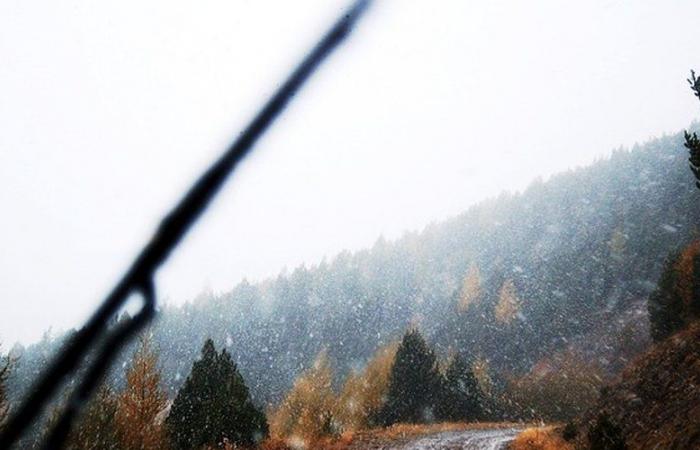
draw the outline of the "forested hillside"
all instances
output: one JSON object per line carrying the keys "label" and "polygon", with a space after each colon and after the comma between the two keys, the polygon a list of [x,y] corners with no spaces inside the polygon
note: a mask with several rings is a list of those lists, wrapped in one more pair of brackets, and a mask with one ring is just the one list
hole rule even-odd
{"label": "forested hillside", "polygon": [[[619,371],[626,359],[643,349],[649,337],[645,300],[656,286],[666,256],[696,236],[700,215],[697,205],[700,194],[693,184],[682,144],[682,134],[655,139],[628,150],[620,150],[588,167],[559,174],[546,181],[535,181],[521,194],[505,194],[472,207],[462,214],[391,242],[381,238],[370,249],[343,253],[313,266],[300,267],[259,283],[242,282],[224,294],[205,293],[184,306],[164,306],[152,330],[154,346],[160,351],[163,379],[170,397],[181,387],[206,338],[228,349],[251,390],[255,404],[277,404],[301,372],[309,367],[324,347],[335,369],[335,384],[352,369],[360,369],[378,348],[400,338],[409,326],[416,326],[441,356],[455,351],[470,361],[481,361],[496,384],[549,371],[563,360],[594,361],[603,377]],[[19,357],[8,388],[13,399],[21,395],[62,339],[48,335],[43,341],[25,348],[15,347],[12,352]],[[115,371],[114,382],[122,385],[122,370]],[[132,353],[124,352],[123,361]]]}

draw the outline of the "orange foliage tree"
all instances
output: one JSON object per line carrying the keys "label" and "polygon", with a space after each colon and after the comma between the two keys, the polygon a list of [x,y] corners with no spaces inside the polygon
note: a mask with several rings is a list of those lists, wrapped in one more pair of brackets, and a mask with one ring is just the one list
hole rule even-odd
{"label": "orange foliage tree", "polygon": [[332,388],[333,372],[327,353],[324,349],[319,353],[314,362],[313,366],[299,376],[291,389],[278,408],[269,415],[270,433],[275,438],[287,439],[292,442],[310,443],[321,437],[333,434],[335,425],[334,426],[333,410],[335,398]]}
{"label": "orange foliage tree", "polygon": [[340,428],[344,431],[353,431],[365,429],[372,425],[372,417],[384,403],[388,389],[391,370],[398,347],[398,342],[394,342],[378,349],[372,358],[361,372],[349,374],[337,399],[334,414]]}
{"label": "orange foliage tree", "polygon": [[118,395],[115,419],[117,433],[122,448],[126,450],[162,450],[165,446],[165,436],[162,424],[158,423],[157,416],[166,407],[167,401],[166,395],[161,386],[161,375],[158,365],[157,353],[153,349],[148,337],[142,336],[126,375],[126,388]]}
{"label": "orange foliage tree", "polygon": [[458,304],[458,310],[462,312],[466,311],[472,305],[478,302],[481,296],[481,279],[478,267],[475,263],[472,263],[469,268],[464,278]]}
{"label": "orange foliage tree", "polygon": [[515,319],[521,308],[521,302],[516,293],[516,289],[513,281],[509,279],[504,282],[499,292],[499,298],[494,311],[495,318],[500,323],[505,324],[509,324]]}

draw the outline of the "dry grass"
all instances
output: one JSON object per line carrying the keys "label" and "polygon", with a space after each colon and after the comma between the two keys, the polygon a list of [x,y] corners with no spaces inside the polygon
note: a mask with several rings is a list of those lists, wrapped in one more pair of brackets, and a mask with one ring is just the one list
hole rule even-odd
{"label": "dry grass", "polygon": [[425,424],[398,424],[385,428],[372,430],[368,432],[380,438],[390,440],[413,437],[444,432],[487,429],[502,428],[509,428],[517,425],[510,423],[504,423],[500,422],[496,423],[471,423],[459,422],[455,423],[445,422],[447,423]]}
{"label": "dry grass", "polygon": [[265,440],[260,446],[260,450],[342,450],[347,448],[353,441],[354,437],[354,433],[344,433],[338,437],[333,438],[329,437],[320,437],[312,439],[293,436],[287,438],[271,437]]}
{"label": "dry grass", "polygon": [[601,396],[599,403],[580,420],[579,433],[576,444],[584,449],[588,444],[588,434],[601,413],[605,413],[614,425],[619,427],[629,449],[700,449],[700,391],[697,387],[700,383],[700,320],[686,329],[657,344],[630,364],[615,383],[605,388],[605,395]]}
{"label": "dry grass", "polygon": [[529,428],[520,433],[510,445],[510,450],[573,450],[574,446],[567,442],[556,432],[554,427],[544,427],[540,428]]}

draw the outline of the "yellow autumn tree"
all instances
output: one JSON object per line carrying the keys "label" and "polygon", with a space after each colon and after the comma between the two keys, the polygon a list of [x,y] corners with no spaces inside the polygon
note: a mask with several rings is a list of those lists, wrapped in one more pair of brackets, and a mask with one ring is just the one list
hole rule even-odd
{"label": "yellow autumn tree", "polygon": [[491,371],[489,363],[483,356],[478,356],[473,362],[471,367],[481,391],[488,396],[493,396],[494,392],[494,383],[491,375]]}
{"label": "yellow autumn tree", "polygon": [[510,324],[516,317],[520,310],[521,302],[517,295],[514,283],[509,278],[503,284],[499,292],[499,299],[494,311],[494,314],[497,321],[502,324]]}
{"label": "yellow autumn tree", "polygon": [[462,287],[458,303],[458,310],[462,312],[466,311],[469,307],[479,301],[481,294],[481,279],[478,267],[475,263],[472,263],[469,268],[464,278]]}
{"label": "yellow autumn tree", "polygon": [[118,439],[123,450],[161,450],[166,447],[164,429],[157,419],[160,412],[166,407],[167,401],[166,395],[161,386],[161,375],[158,365],[158,358],[147,336],[142,336],[126,374],[126,385],[123,391],[118,395],[115,419]]}
{"label": "yellow autumn tree", "polygon": [[333,371],[326,350],[322,350],[317,356],[312,366],[298,377],[282,402],[269,416],[270,433],[273,437],[287,440],[296,445],[306,446],[321,437],[333,434],[334,430],[334,420],[332,415],[334,403],[334,394],[332,388]]}
{"label": "yellow autumn tree", "polygon": [[628,237],[623,231],[622,227],[618,226],[611,235],[610,239],[608,241],[608,246],[610,250],[610,255],[613,260],[618,261],[622,261],[624,257],[624,254]]}
{"label": "yellow autumn tree", "polygon": [[378,349],[372,358],[361,372],[353,372],[349,374],[337,399],[334,412],[338,425],[343,431],[354,431],[368,428],[371,424],[371,417],[384,403],[386,394],[388,390],[391,370],[398,347],[398,342],[394,342]]}

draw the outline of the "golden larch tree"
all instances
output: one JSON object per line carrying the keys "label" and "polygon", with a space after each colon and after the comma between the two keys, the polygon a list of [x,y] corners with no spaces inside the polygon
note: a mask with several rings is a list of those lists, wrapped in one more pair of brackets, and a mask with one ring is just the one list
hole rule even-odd
{"label": "golden larch tree", "polygon": [[301,374],[295,381],[293,386],[279,406],[269,415],[270,433],[273,437],[284,439],[297,443],[301,442],[307,445],[320,437],[332,434],[334,420],[332,414],[335,399],[332,388],[333,372],[326,350],[322,350],[317,356],[312,367]]}
{"label": "golden larch tree", "polygon": [[466,311],[470,306],[478,302],[481,296],[481,279],[478,267],[474,262],[469,267],[467,272],[465,275],[458,303],[458,310],[462,312]]}
{"label": "golden larch tree", "polygon": [[494,382],[491,376],[491,369],[488,360],[481,356],[478,356],[473,362],[471,367],[481,391],[485,393],[488,397],[494,395]]}
{"label": "golden larch tree", "polygon": [[510,324],[516,317],[520,310],[521,302],[517,295],[515,286],[512,280],[508,279],[503,284],[499,292],[499,298],[494,313],[497,321],[502,324]]}
{"label": "golden larch tree", "polygon": [[398,347],[398,342],[393,342],[378,349],[366,366],[361,372],[353,372],[349,374],[337,399],[334,415],[342,431],[353,431],[370,428],[372,415],[377,412],[384,403],[388,389],[391,370]]}
{"label": "golden larch tree", "polygon": [[161,386],[161,373],[158,367],[158,357],[148,337],[142,336],[126,375],[126,385],[123,391],[118,395],[115,422],[121,447],[126,450],[162,450],[165,446],[165,435],[162,426],[157,419],[158,414],[166,407],[167,399],[164,391]]}
{"label": "golden larch tree", "polygon": [[624,253],[626,248],[626,244],[628,237],[624,232],[621,226],[618,226],[612,233],[610,238],[607,243],[610,250],[610,255],[613,260],[618,261],[622,261],[624,258]]}

